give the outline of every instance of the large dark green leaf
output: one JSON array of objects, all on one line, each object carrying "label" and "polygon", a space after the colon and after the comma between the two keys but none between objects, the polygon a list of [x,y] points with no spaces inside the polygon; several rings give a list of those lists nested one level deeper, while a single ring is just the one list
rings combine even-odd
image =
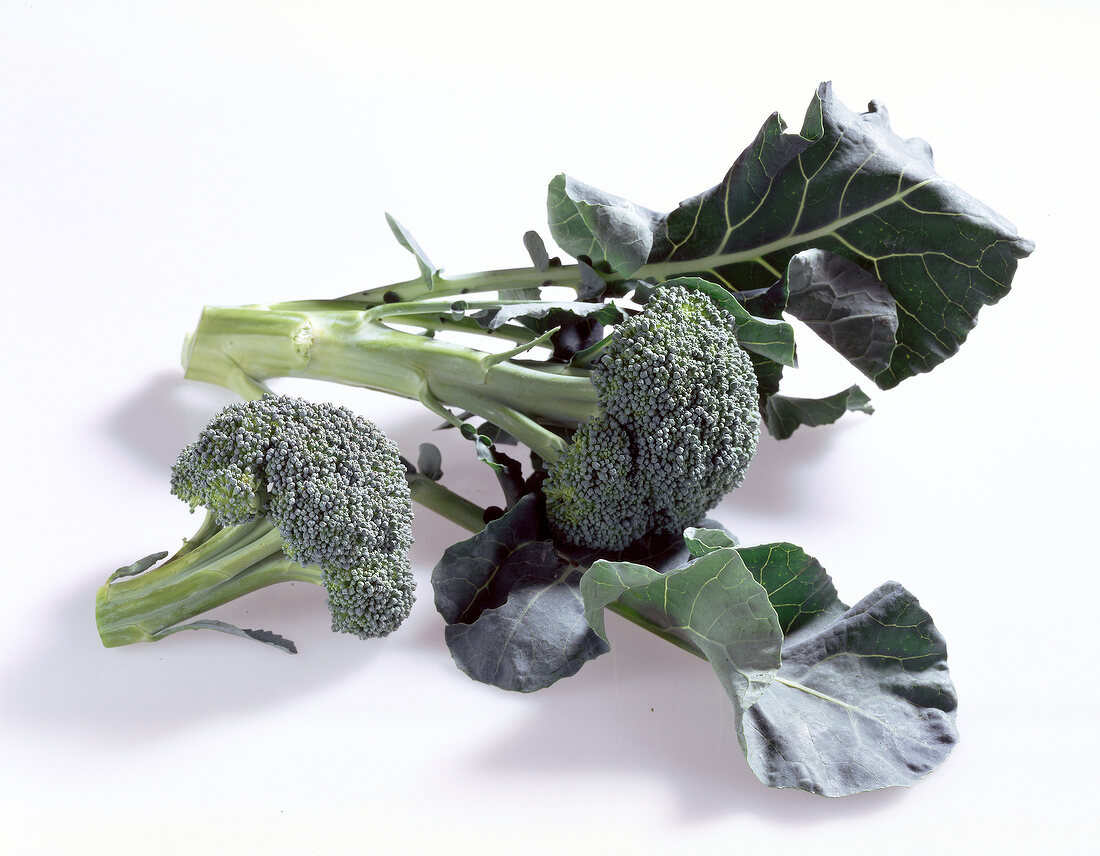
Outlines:
[{"label": "large dark green leaf", "polygon": [[955,722],[957,699],[947,668],[944,640],[916,599],[898,583],[886,583],[835,620],[784,646],[782,666],[774,681],[740,720],[739,738],[751,768],[761,780],[772,787],[801,789],[828,796],[840,796],[884,787],[912,785],[943,761],[958,740]]},{"label": "large dark green leaf", "polygon": [[447,549],[431,575],[436,605],[446,621],[446,640],[456,664],[473,679],[505,689],[526,692],[541,689],[576,672],[585,662],[607,651],[607,645],[587,624],[578,588],[582,569],[562,557],[549,540],[543,540],[538,498],[531,493],[523,498],[504,516],[487,524],[482,532]]},{"label": "large dark green leaf", "polygon": [[[881,283],[896,303],[898,329],[888,366],[874,374],[875,383],[886,389],[917,373],[929,370],[955,353],[974,324],[977,311],[1007,294],[1018,260],[1031,252],[1033,244],[1020,238],[1012,224],[935,172],[929,147],[920,139],[905,140],[892,133],[885,108],[873,101],[867,113],[857,115],[835,99],[830,84],[822,84],[811,103],[800,134],[787,134],[779,114],[773,114],[719,185],[690,199],[663,217],[560,175],[552,182],[549,199],[550,231],[566,252],[602,258],[613,274],[662,280],[685,275],[702,276],[737,291],[765,288],[782,278],[793,255],[816,248],[847,259]],[[847,351],[874,352],[874,339],[863,348],[845,336]],[[651,246],[644,264],[635,268],[639,247]]]},{"label": "large dark green leaf", "polygon": [[457,665],[473,679],[511,690],[534,691],[575,673],[585,662],[607,651],[606,643],[589,627],[579,592],[579,582],[583,571],[600,558],[645,562],[656,569],[679,566],[689,555],[682,539],[676,536],[648,536],[617,552],[600,552],[554,543],[546,526],[539,495],[528,493],[518,498],[507,513],[486,525],[480,533],[447,549],[431,575],[436,606],[446,622],[446,640]]},{"label": "large dark green leaf", "polygon": [[432,577],[435,605],[447,624],[474,621],[484,609],[500,605],[506,597],[508,589],[499,578],[501,566],[524,547],[533,544],[541,547],[537,517],[528,512],[533,499],[522,502],[509,514],[488,524],[480,533],[447,549],[433,570]]},{"label": "large dark green leaf", "polygon": [[[559,679],[574,674],[584,663],[608,650],[606,643],[594,635],[584,619],[577,587],[581,575],[579,570],[563,565],[556,566],[557,576],[550,576],[551,567],[531,560],[549,558],[551,554],[544,552],[535,556],[512,556],[535,571],[531,575],[514,577],[505,602],[498,607],[482,611],[474,622],[448,625],[445,630],[446,641],[456,664],[473,679],[509,690],[529,692],[545,688]],[[515,572],[510,563],[502,570],[512,577]],[[518,552],[532,554],[533,549]]]}]

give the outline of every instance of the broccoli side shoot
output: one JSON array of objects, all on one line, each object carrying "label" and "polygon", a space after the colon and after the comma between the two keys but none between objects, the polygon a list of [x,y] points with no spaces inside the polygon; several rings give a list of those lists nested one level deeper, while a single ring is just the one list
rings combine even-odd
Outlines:
[{"label": "broccoli side shoot", "polygon": [[736,319],[704,294],[671,285],[660,288],[642,312],[617,328],[591,374],[603,412],[579,426],[566,450],[551,466],[544,487],[550,524],[565,541],[593,548],[621,549],[642,535],[679,533],[695,523],[727,493],[740,485],[756,449],[759,427],[757,380],[749,357],[736,340]]},{"label": "broccoli side shoot", "polygon": [[397,448],[375,425],[345,409],[284,396],[266,395],[260,399],[233,405],[220,412],[180,455],[172,470],[171,491],[193,508],[204,506],[208,515],[198,534],[167,562],[151,571],[140,563],[116,573],[100,591],[97,601],[97,621],[105,646],[155,640],[182,628],[213,626],[179,624],[209,609],[264,586],[291,580],[321,584],[326,588],[333,629],[366,638],[386,635],[398,627],[411,610],[415,586],[409,561],[412,509],[405,469]]}]

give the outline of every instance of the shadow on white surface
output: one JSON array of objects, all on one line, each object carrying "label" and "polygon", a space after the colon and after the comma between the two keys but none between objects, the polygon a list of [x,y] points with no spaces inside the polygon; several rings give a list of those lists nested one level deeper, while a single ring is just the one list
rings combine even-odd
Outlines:
[{"label": "shadow on white surface", "polygon": [[95,741],[131,744],[189,730],[205,728],[213,719],[246,719],[257,710],[301,701],[370,667],[374,658],[385,655],[385,650],[349,637],[330,640],[323,592],[312,586],[278,586],[240,601],[238,610],[218,610],[218,617],[247,626],[271,627],[293,639],[312,656],[292,656],[264,645],[208,631],[179,634],[161,642],[103,649],[95,630],[93,600],[97,581],[89,577],[87,586],[47,605],[44,619],[53,630],[46,643],[0,675],[0,716],[24,730],[86,735]]},{"label": "shadow on white surface", "polygon": [[[742,509],[758,517],[773,515],[790,517],[798,511],[812,508],[815,501],[807,489],[807,481],[817,467],[821,467],[832,449],[837,446],[842,434],[859,428],[859,415],[846,414],[834,425],[801,428],[786,440],[774,440],[763,426],[758,448],[741,487],[728,495],[709,516],[735,518]],[[733,520],[722,520],[731,527]]]},{"label": "shadow on white surface", "polygon": [[238,402],[240,398],[228,390],[209,384],[186,381],[179,370],[159,372],[150,376],[126,398],[107,414],[102,427],[111,440],[118,443],[130,454],[166,473],[184,447],[191,443],[214,414],[227,405]]}]

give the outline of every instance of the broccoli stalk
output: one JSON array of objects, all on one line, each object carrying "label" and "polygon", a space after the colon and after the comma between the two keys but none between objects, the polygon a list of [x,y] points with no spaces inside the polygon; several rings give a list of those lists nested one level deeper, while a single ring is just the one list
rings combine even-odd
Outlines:
[{"label": "broccoli stalk", "polygon": [[154,554],[114,573],[98,591],[96,601],[96,621],[104,647],[114,647],[138,642],[155,641],[183,629],[192,629],[185,622],[205,612],[270,585],[293,581],[323,584],[320,566],[303,566],[285,556],[282,545],[282,536],[272,522],[266,519],[230,527],[220,527],[212,514],[207,513],[198,533],[166,562],[150,570],[150,565],[163,559],[167,553]]},{"label": "broccoli stalk", "polygon": [[482,530],[486,522],[486,509],[457,494],[437,481],[418,473],[411,473],[406,476],[413,502],[428,508],[461,527],[476,534]]},{"label": "broccoli stalk", "polygon": [[[545,287],[569,288],[581,294],[593,285],[586,283],[585,267],[598,288],[618,292],[639,281],[673,281],[678,278],[695,275],[720,259],[723,266],[741,263],[766,264],[764,257],[770,250],[782,247],[766,245],[740,251],[722,253],[719,257],[679,259],[645,263],[633,270],[629,277],[605,270],[598,271],[590,265],[556,263],[545,267],[508,268],[456,274],[435,270],[430,277],[421,276],[411,280],[357,291],[339,298],[368,308],[399,302],[412,302],[431,298],[463,296],[493,292],[520,291]],[[784,275],[779,270],[768,267],[777,281]],[[731,291],[738,290],[728,283],[724,287]]]},{"label": "broccoli stalk", "polygon": [[[730,490],[740,484],[756,447],[759,421],[757,383],[750,358],[737,343],[735,318],[705,294],[670,280],[639,312],[619,325],[587,366],[580,368],[557,362],[519,359],[551,334],[535,335],[505,353],[487,353],[468,346],[392,328],[390,323],[448,327],[449,304],[429,301],[395,302],[366,309],[343,300],[206,309],[184,348],[186,377],[223,385],[248,398],[265,394],[267,379],[286,376],[319,379],[379,390],[419,401],[456,426],[464,421],[448,407],[480,417],[528,446],[548,467],[545,491],[549,523],[556,535],[571,543],[596,549],[619,549],[647,534],[679,532],[694,524]],[[464,310],[505,307],[509,301],[461,304]]]},{"label": "broccoli stalk", "polygon": [[[415,279],[389,285],[375,287],[350,294],[338,299],[355,303],[361,307],[373,307],[400,302],[415,302],[423,299],[507,291],[515,291],[552,286],[571,288],[579,292],[583,288],[579,265],[557,265],[541,271],[533,267],[501,269],[450,275],[436,270],[429,281],[422,276]],[[645,269],[636,275],[639,279],[662,271],[656,268],[652,271]],[[622,282],[620,278],[602,275],[610,285]]]},{"label": "broccoli stalk", "polygon": [[[527,365],[450,342],[397,330],[381,322],[393,315],[405,322],[425,312],[423,304],[392,304],[365,312],[359,306],[339,301],[316,301],[244,307],[205,307],[196,330],[186,340],[183,357],[186,377],[224,386],[249,399],[269,392],[262,381],[279,377],[305,377],[369,388],[416,400],[451,423],[460,424],[447,406],[474,413],[510,433],[546,460],[556,460],[566,443],[546,425],[572,429],[599,412],[598,396],[587,370]],[[429,307],[433,317],[448,312],[446,303]]]}]

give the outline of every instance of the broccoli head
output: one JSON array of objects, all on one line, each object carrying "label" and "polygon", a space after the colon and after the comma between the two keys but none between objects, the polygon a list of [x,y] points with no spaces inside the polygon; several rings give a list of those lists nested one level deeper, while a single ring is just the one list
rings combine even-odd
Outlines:
[{"label": "broccoli head", "polygon": [[551,465],[544,487],[549,521],[556,534],[572,543],[598,549],[620,549],[645,534],[677,533],[694,524],[728,492],[740,485],[755,451],[759,432],[757,380],[749,357],[737,343],[735,318],[704,294],[680,287],[666,286],[658,290],[643,311],[618,327],[593,370],[591,379],[598,392],[601,412],[578,428],[563,454]]},{"label": "broccoli head", "polygon": [[[96,615],[106,644],[159,638],[176,629],[179,622],[261,586],[289,580],[317,582],[326,588],[333,629],[363,638],[385,636],[400,625],[412,607],[415,585],[409,561],[412,509],[404,465],[397,448],[376,426],[346,409],[284,396],[269,395],[225,408],[182,452],[172,470],[171,491],[193,508],[205,507],[208,520],[172,559],[153,571],[124,569],[102,588]],[[186,602],[177,602],[176,591],[187,590]]]}]

